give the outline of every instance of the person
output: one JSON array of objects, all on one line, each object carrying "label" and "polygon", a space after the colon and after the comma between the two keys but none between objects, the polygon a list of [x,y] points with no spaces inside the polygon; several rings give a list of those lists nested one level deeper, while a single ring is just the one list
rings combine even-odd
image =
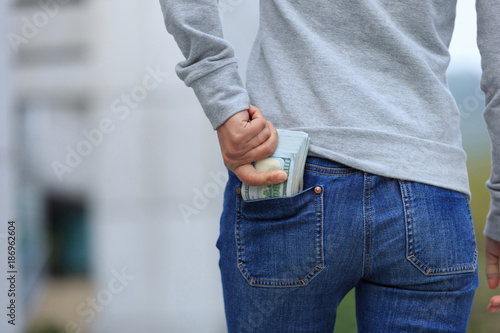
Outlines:
[{"label": "person", "polygon": [[[355,288],[357,324],[360,332],[465,332],[478,279],[477,250],[469,204],[470,194],[466,165],[466,156],[461,144],[460,113],[447,85],[446,72],[450,58],[448,49],[454,28],[456,1],[421,0],[417,1],[375,0],[330,1],[280,0],[260,1],[259,29],[250,55],[245,86],[238,73],[238,63],[231,44],[224,39],[217,0],[160,0],[167,30],[173,35],[185,58],[176,67],[177,74],[195,93],[218,136],[222,156],[229,171],[218,241],[226,318],[228,332],[333,332],[338,304],[351,289]],[[492,171],[487,186],[491,194],[491,207],[486,226],[487,277],[491,289],[498,287],[500,247],[500,49],[498,42],[500,2],[496,0],[477,0],[478,38],[483,70],[481,86],[486,96],[485,117],[492,143]],[[278,143],[276,128],[305,131],[311,139],[304,177],[304,190],[295,196],[249,201],[241,199],[241,184],[268,185],[285,181],[287,175],[282,171],[257,172],[251,164],[272,154]],[[492,298],[488,308],[491,312],[500,310],[499,296]]]}]

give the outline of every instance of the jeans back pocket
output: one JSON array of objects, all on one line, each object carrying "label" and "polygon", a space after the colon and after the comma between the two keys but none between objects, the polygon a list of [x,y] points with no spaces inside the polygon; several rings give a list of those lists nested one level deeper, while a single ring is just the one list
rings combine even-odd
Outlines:
[{"label": "jeans back pocket", "polygon": [[323,268],[324,263],[323,252],[323,189],[320,185],[308,189],[293,196],[249,201],[243,201],[239,194],[237,199],[236,240],[237,245],[238,267],[241,272],[250,285],[266,287],[280,287],[303,286],[313,279]]},{"label": "jeans back pocket", "polygon": [[474,272],[478,266],[478,255],[473,224],[468,199],[465,194],[450,190],[413,182],[400,181],[405,213],[407,249],[407,259],[425,275],[442,275],[460,273]]}]

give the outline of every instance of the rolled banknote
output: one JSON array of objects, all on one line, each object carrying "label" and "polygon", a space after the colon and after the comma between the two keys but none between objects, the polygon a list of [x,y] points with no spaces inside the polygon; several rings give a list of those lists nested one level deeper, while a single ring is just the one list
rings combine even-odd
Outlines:
[{"label": "rolled banknote", "polygon": [[287,180],[279,184],[259,186],[251,186],[243,183],[241,194],[244,200],[252,200],[277,197],[291,196],[302,190],[303,183],[302,178],[309,145],[309,139],[306,132],[283,130],[278,129],[278,144],[276,150],[270,157],[254,162],[254,165],[257,171],[263,171],[282,170],[286,172],[288,176]]}]

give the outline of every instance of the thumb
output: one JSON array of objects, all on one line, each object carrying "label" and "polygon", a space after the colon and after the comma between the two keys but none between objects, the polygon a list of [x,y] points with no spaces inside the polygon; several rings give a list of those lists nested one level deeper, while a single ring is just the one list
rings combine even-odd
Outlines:
[{"label": "thumb", "polygon": [[258,186],[276,184],[281,183],[287,179],[287,173],[281,170],[265,171],[266,172],[259,171],[258,172],[252,164],[245,164],[235,168],[233,171],[238,178],[243,182],[251,186]]}]

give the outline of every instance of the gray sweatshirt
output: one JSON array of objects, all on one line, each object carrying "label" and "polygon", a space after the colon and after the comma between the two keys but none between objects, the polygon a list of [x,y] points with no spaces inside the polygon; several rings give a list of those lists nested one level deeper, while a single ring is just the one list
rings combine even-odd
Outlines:
[{"label": "gray sweatshirt", "polygon": [[[446,83],[446,72],[450,58],[448,49],[454,28],[456,0],[420,0],[416,1],[380,0],[321,1],[299,0],[261,0],[260,5],[260,25],[249,60],[246,86],[242,82],[237,70],[237,61],[232,46],[223,37],[217,0],[160,0],[167,29],[174,37],[186,59],[176,66],[177,73],[187,86],[192,87],[214,129],[250,104],[257,106],[277,128],[306,131],[311,137],[310,155],[330,159],[364,171],[393,178],[410,180],[459,191],[470,195],[466,165],[466,155],[462,147],[460,128],[460,113]],[[487,185],[492,198],[485,234],[500,242],[500,0],[477,0],[478,24],[478,44],[482,57],[483,74],[480,88],[486,93],[485,117],[492,142],[492,173]]]}]

